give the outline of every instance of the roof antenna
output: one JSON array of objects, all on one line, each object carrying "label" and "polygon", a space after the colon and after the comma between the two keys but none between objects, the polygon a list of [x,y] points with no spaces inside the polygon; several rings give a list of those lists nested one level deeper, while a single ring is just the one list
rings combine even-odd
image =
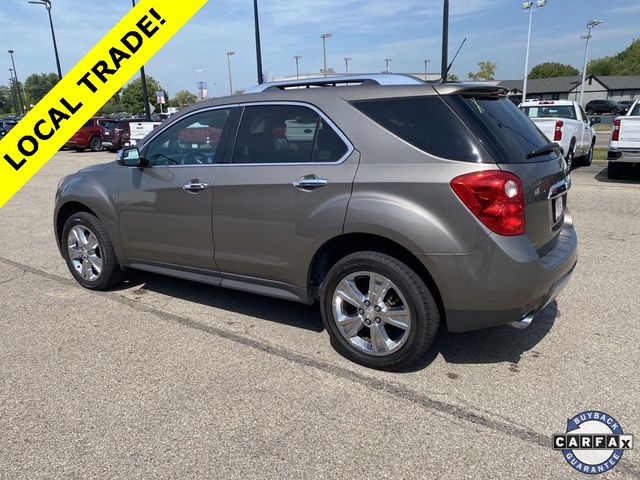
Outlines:
[{"label": "roof antenna", "polygon": [[441,79],[441,83],[446,83],[448,75],[449,72],[451,68],[462,48],[466,42],[467,38],[465,37],[453,58],[451,62],[447,67]]}]

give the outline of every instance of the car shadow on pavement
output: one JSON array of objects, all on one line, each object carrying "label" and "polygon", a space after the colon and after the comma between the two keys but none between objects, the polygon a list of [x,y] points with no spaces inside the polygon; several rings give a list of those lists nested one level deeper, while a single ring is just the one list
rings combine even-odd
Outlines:
[{"label": "car shadow on pavement", "polygon": [[617,179],[609,179],[607,175],[607,168],[602,169],[594,178],[598,181],[603,183],[636,184],[640,181],[640,167],[628,165],[628,168],[623,169],[621,178]]},{"label": "car shadow on pavement", "polygon": [[[308,306],[303,304],[208,285],[139,271],[131,271],[127,282],[120,290],[126,290],[136,297],[141,297],[150,292],[210,307],[319,333],[324,330],[317,305]],[[549,333],[556,319],[560,314],[555,300],[546,308],[537,314],[529,327],[524,330],[519,330],[507,325],[460,334],[448,333],[445,328],[440,328],[433,345],[422,359],[413,367],[401,372],[408,373],[426,369],[440,354],[447,363],[462,364],[518,363],[524,354],[531,351],[534,356],[540,354],[532,349]]]},{"label": "car shadow on pavement", "polygon": [[283,324],[316,332],[324,331],[317,306],[309,306],[299,303],[276,299],[250,293],[242,292],[195,282],[187,281],[140,271],[130,271],[129,279],[122,290],[127,289],[136,296],[142,296],[146,293],[152,292],[214,308]]},{"label": "car shadow on pavement", "polygon": [[524,354],[530,352],[534,355],[540,355],[533,348],[549,333],[560,313],[554,300],[550,305],[536,315],[528,329],[520,330],[508,325],[458,334],[450,333],[441,328],[431,350],[416,366],[414,370],[420,370],[428,366],[440,354],[447,363],[462,364],[518,363]]}]

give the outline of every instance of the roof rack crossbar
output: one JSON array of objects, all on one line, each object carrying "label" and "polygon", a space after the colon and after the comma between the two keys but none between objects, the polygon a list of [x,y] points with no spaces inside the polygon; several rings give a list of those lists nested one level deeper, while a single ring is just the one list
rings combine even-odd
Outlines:
[{"label": "roof rack crossbar", "polygon": [[291,88],[332,87],[336,87],[340,85],[359,85],[363,86],[378,85],[410,85],[425,84],[425,82],[413,76],[400,74],[365,74],[363,75],[348,75],[291,80],[266,83],[252,87],[245,93],[256,93],[268,91],[285,90]]}]

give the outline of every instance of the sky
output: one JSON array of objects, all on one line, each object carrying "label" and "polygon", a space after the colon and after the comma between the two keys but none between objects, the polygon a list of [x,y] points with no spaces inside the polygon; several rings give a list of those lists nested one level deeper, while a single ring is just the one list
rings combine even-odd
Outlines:
[{"label": "sky", "polygon": [[[439,71],[441,52],[442,0],[260,0],[263,64],[265,73],[279,76],[295,74],[294,55],[301,55],[300,72],[320,74],[322,66],[322,33],[332,33],[327,42],[328,67],[344,72],[344,57],[352,57],[349,68],[351,72],[379,72],[385,69],[385,58],[392,58],[391,71],[402,73],[423,73],[425,59],[430,59],[429,71]],[[256,83],[255,51],[252,0],[210,0],[200,11],[146,66],[148,72],[171,94],[183,89],[195,92],[198,80],[208,81],[210,95],[222,96],[229,93],[226,51],[236,51],[231,59],[234,89],[247,88]],[[594,30],[590,50],[590,58],[613,54],[626,48],[634,38],[640,38],[640,0],[549,0],[545,7],[534,13],[530,67],[545,61],[568,63],[582,70],[585,26],[588,20],[597,19],[605,22]],[[464,80],[482,59],[497,62],[496,79],[517,79],[523,76],[528,19],[519,0],[451,0],[450,59],[466,36],[467,41],[451,71]],[[0,52],[15,50],[16,70],[22,81],[31,73],[55,72],[55,63],[47,15],[44,6],[27,4],[27,0],[0,0]],[[131,0],[53,0],[53,13],[63,72],[69,71],[131,7]],[[8,84],[10,55],[0,53],[0,67],[4,66],[5,75],[0,74],[0,84]]]}]

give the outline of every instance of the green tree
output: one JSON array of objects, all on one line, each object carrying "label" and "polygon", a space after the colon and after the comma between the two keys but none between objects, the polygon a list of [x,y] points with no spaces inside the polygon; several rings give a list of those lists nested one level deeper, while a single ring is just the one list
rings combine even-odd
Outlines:
[{"label": "green tree", "polygon": [[53,73],[43,73],[41,74],[32,74],[24,81],[24,89],[28,99],[28,102],[35,105],[57,84],[59,80],[57,74]]},{"label": "green tree", "polygon": [[[120,97],[120,105],[123,111],[138,115],[140,114],[144,114],[145,110],[142,83],[141,78],[139,77],[129,83],[122,89]],[[168,94],[153,77],[146,75],[146,83],[149,97],[149,101],[152,105],[156,105],[156,92],[163,89],[165,96],[165,101],[168,102],[169,98]]]},{"label": "green tree", "polygon": [[5,114],[12,113],[15,108],[11,91],[8,86],[0,85],[0,113]]},{"label": "green tree", "polygon": [[181,108],[195,104],[199,98],[196,95],[186,90],[182,90],[177,92],[174,96],[169,105],[173,107]]},{"label": "green tree", "polygon": [[595,59],[588,63],[587,73],[601,76],[612,75],[640,75],[640,38],[633,41],[626,49],[613,56],[606,56],[599,59]]},{"label": "green tree", "polygon": [[459,77],[457,75],[449,73],[447,76],[447,81],[453,82],[457,82],[459,81]]},{"label": "green tree", "polygon": [[480,81],[484,80],[487,81],[496,80],[494,78],[497,65],[496,63],[489,61],[482,61],[478,63],[479,71],[477,72],[469,72],[468,75],[469,79],[473,81]]},{"label": "green tree", "polygon": [[559,77],[579,75],[580,72],[574,67],[570,65],[557,62],[546,62],[535,66],[531,70],[528,78],[533,79],[542,78]]}]

